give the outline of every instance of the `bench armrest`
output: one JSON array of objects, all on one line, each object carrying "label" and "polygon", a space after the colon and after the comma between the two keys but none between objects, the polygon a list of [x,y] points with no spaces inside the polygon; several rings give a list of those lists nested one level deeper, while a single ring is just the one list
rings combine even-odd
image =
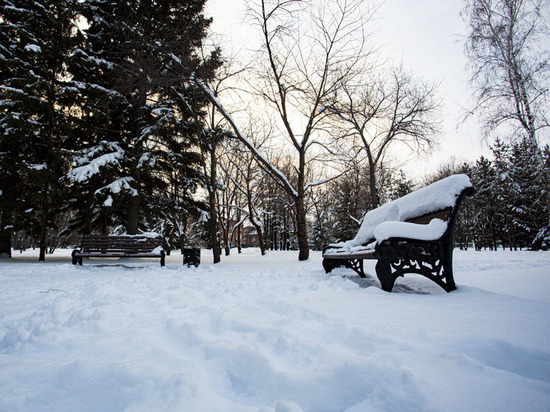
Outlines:
[{"label": "bench armrest", "polygon": [[431,241],[441,238],[445,233],[447,229],[447,222],[440,219],[433,219],[427,224],[421,224],[406,222],[388,221],[382,223],[375,228],[374,233],[377,242],[381,242],[390,238],[402,238],[418,240]]}]

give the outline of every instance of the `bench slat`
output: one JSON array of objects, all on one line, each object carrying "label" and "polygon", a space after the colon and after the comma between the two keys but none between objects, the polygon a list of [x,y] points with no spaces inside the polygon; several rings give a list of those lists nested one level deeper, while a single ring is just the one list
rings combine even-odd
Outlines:
[{"label": "bench slat", "polygon": [[116,253],[106,253],[108,254],[100,253],[76,253],[75,256],[78,257],[130,257],[128,258],[137,257],[149,257],[153,258],[157,257],[161,257],[161,254],[143,253],[136,254]]},{"label": "bench slat", "polygon": [[375,249],[370,251],[358,252],[349,252],[345,251],[327,254],[322,256],[326,259],[332,259],[336,260],[341,259],[376,259],[375,254]]}]

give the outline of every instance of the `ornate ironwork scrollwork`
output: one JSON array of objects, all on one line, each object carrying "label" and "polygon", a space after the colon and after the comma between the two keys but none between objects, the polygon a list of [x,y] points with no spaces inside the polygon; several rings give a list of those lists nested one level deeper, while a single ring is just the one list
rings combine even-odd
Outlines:
[{"label": "ornate ironwork scrollwork", "polygon": [[424,276],[430,279],[447,291],[456,289],[452,275],[452,266],[451,255],[448,250],[449,246],[442,240],[429,242],[406,239],[393,238],[382,242],[377,246],[376,255],[378,262],[376,266],[377,274],[384,290],[391,291],[397,277],[402,276],[406,273],[416,273]]},{"label": "ornate ironwork scrollwork", "polygon": [[339,267],[343,267],[351,269],[355,271],[360,277],[365,278],[366,276],[363,269],[363,259],[329,259],[325,258],[322,263],[326,273],[330,273],[333,269]]},{"label": "ornate ironwork scrollwork", "polygon": [[366,276],[363,269],[363,259],[351,259],[353,260],[349,260],[345,261],[345,267],[354,270],[360,277],[365,278]]}]

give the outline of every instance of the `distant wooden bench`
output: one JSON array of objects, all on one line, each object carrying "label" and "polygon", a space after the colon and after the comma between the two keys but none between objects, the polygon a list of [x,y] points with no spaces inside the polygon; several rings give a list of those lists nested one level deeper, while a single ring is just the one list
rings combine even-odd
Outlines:
[{"label": "distant wooden bench", "polygon": [[407,273],[417,273],[432,280],[448,292],[456,289],[452,266],[452,256],[454,245],[453,237],[456,217],[461,202],[465,196],[473,195],[475,191],[466,175],[453,175],[381,206],[365,214],[360,228],[355,238],[351,241],[327,246],[323,251],[323,267],[328,274],[334,269],[341,266],[352,269],[362,277],[366,276],[363,269],[363,259],[377,259],[376,272],[383,290],[391,292],[397,278]]},{"label": "distant wooden bench", "polygon": [[138,235],[84,235],[80,249],[73,250],[72,255],[72,263],[83,265],[83,258],[160,258],[160,262],[161,266],[165,266],[165,242],[163,237],[153,237]]}]

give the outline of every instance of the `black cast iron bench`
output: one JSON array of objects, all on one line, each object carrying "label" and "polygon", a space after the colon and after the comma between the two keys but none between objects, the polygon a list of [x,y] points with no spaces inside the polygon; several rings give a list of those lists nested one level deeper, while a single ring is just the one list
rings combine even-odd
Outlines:
[{"label": "black cast iron bench", "polygon": [[473,195],[475,191],[466,175],[453,175],[381,206],[365,214],[360,228],[355,238],[350,241],[325,247],[323,251],[323,267],[328,274],[334,269],[341,266],[352,269],[362,277],[366,277],[363,268],[363,259],[377,259],[376,272],[383,290],[391,292],[397,278],[407,273],[416,273],[424,276],[436,283],[448,292],[457,288],[453,277],[452,258],[454,244],[453,237],[456,218],[460,204],[465,196]]},{"label": "black cast iron bench", "polygon": [[73,250],[72,255],[72,263],[83,265],[83,258],[160,258],[160,262],[161,266],[165,266],[165,239],[161,236],[156,237],[139,235],[84,235],[82,241],[80,249]]}]

